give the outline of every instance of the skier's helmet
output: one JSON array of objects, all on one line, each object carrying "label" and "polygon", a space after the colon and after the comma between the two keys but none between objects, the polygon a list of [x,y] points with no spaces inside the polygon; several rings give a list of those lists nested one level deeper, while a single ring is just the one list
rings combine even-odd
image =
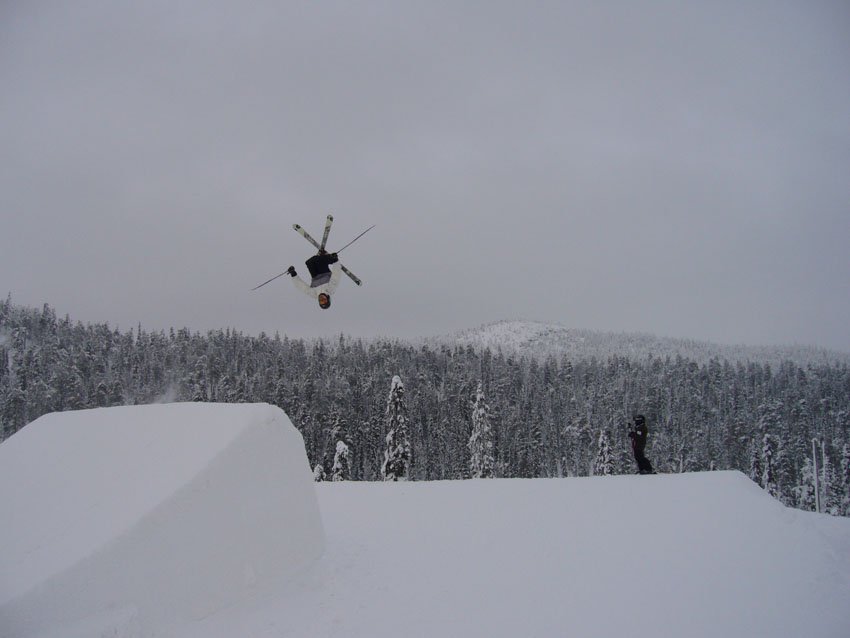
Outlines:
[{"label": "skier's helmet", "polygon": [[318,296],[318,300],[319,304],[322,309],[327,309],[330,307],[331,303],[330,295],[326,293],[320,293]]},{"label": "skier's helmet", "polygon": [[645,419],[644,415],[636,415],[634,418],[634,422],[636,426],[646,425],[645,424]]}]

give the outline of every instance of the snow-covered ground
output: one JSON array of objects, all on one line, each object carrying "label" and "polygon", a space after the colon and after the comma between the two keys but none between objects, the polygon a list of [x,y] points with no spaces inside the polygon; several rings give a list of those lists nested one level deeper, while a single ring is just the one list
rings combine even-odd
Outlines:
[{"label": "snow-covered ground", "polygon": [[[424,483],[324,483],[314,485],[325,537],[323,555],[291,559],[293,546],[308,554],[317,546],[307,539],[277,534],[273,543],[264,535],[260,544],[280,578],[247,578],[245,574],[270,572],[269,567],[250,561],[231,582],[230,600],[201,604],[209,573],[199,570],[185,575],[196,605],[149,625],[135,620],[133,605],[114,606],[76,621],[76,635],[64,627],[14,634],[4,631],[4,614],[11,603],[0,605],[0,636],[166,636],[170,638],[472,636],[607,636],[700,637],[850,636],[850,521],[785,508],[738,472],[528,480],[488,480]],[[302,447],[297,478],[254,471],[277,453],[291,460],[294,438],[282,446],[268,445],[275,438],[235,436],[247,444],[236,450],[225,441],[233,470],[221,475],[213,489],[232,495],[262,494],[273,521],[288,521],[301,530],[300,517],[310,517],[310,499],[280,500],[273,495],[285,482],[300,483],[307,469]],[[232,500],[198,518],[192,508],[171,510],[169,517],[153,517],[179,530],[185,551],[193,551],[191,538],[205,539],[216,522],[226,525]],[[123,508],[120,499],[99,503],[62,491],[62,502],[51,503],[48,490],[38,487],[39,507],[55,507],[105,520],[115,543],[121,542],[120,526],[109,523]],[[24,578],[29,554],[55,542],[49,535],[25,546],[0,542],[0,579]],[[19,470],[37,453],[56,456],[45,439],[37,449],[15,442],[18,433],[0,447],[0,480],[8,480],[2,465],[14,458]],[[206,560],[221,563],[250,540],[250,526],[229,526]],[[149,592],[169,587],[146,565],[157,558],[130,553],[122,559],[123,570],[146,575]],[[174,447],[172,473],[183,455],[198,469],[216,464],[214,453],[199,456],[183,444]],[[9,505],[26,499],[26,483],[13,488],[6,483],[0,489],[0,506],[6,523]],[[221,420],[236,420],[238,432],[257,416],[219,405]],[[179,425],[182,407],[162,406],[162,433]],[[73,583],[102,593],[96,580],[105,568]],[[290,560],[275,559],[275,544],[288,545]],[[136,482],[132,501],[144,500],[145,482]],[[3,592],[27,589],[4,581]],[[62,596],[47,599],[52,606],[65,604]],[[126,453],[99,446],[99,454]],[[31,610],[56,617],[57,609]],[[65,462],[56,471],[57,477],[70,466]],[[157,526],[138,528],[155,535]],[[27,537],[24,524],[14,533]],[[126,490],[126,477],[116,480]]]},{"label": "snow-covered ground", "polygon": [[200,638],[236,636],[359,636],[373,638],[403,636],[567,636],[582,637],[643,636],[681,638],[811,636],[850,637],[850,521],[784,508],[739,472],[699,474],[527,480],[503,480],[394,484],[318,484],[317,491],[327,536],[327,551],[320,561],[283,591],[257,599],[184,628],[179,635]]}]

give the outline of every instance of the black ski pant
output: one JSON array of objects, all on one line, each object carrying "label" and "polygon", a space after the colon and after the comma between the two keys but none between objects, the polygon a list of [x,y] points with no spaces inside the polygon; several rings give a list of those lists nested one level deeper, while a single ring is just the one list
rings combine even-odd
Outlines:
[{"label": "black ski pant", "polygon": [[654,471],[650,462],[645,456],[642,451],[635,450],[635,458],[638,466],[639,474],[650,474],[654,472]]}]

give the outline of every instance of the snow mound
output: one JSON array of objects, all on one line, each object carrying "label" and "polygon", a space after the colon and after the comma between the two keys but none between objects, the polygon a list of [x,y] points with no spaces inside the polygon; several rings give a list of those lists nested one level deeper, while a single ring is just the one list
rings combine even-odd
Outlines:
[{"label": "snow mound", "polygon": [[256,591],[283,582],[320,556],[324,548],[324,533],[303,440],[281,409],[265,404],[236,405],[187,403],[112,408],[48,414],[38,419],[0,445],[0,573],[0,632],[4,637],[62,635],[153,635],[163,626],[202,618]]},{"label": "snow mound", "polygon": [[553,479],[506,479],[403,483],[321,483],[316,487],[327,535],[327,549],[322,558],[275,596],[244,603],[182,628],[178,638],[229,638],[233,636],[335,636],[372,638],[453,636],[605,638],[636,635],[657,638],[686,638],[809,636],[840,638],[850,637],[850,521],[786,508],[737,471],[687,474]]}]

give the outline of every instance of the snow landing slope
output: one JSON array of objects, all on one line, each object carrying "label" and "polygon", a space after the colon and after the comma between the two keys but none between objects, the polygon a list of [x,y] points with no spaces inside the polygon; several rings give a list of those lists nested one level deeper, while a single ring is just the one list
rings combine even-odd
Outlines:
[{"label": "snow landing slope", "polygon": [[337,636],[373,638],[456,636],[609,638],[615,636],[687,638],[808,636],[846,638],[850,633],[850,521],[787,509],[738,472],[524,480],[516,479],[383,484],[323,482],[316,487],[327,536],[327,550],[317,564],[275,597],[257,599],[184,628],[180,636],[196,638],[307,636],[312,638]]}]

